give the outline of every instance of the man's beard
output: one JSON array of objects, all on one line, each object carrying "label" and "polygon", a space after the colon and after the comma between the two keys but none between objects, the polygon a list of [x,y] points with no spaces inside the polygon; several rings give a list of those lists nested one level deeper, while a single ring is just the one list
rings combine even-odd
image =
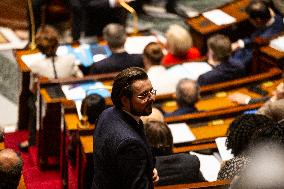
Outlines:
[{"label": "man's beard", "polygon": [[136,110],[131,102],[130,103],[130,113],[136,116],[147,116],[151,114],[152,112],[152,108],[153,102],[148,102],[144,109],[140,111]]}]

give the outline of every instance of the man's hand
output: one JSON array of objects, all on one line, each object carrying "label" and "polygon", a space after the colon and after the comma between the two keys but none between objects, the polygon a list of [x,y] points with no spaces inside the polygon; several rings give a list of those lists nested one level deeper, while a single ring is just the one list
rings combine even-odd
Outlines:
[{"label": "man's hand", "polygon": [[239,93],[234,93],[228,96],[228,98],[234,102],[235,102],[239,104],[248,104],[251,98],[251,97],[245,94]]},{"label": "man's hand", "polygon": [[159,179],[158,173],[156,168],[154,168],[153,171],[153,178],[152,176],[153,180],[154,183],[158,181]]},{"label": "man's hand", "polygon": [[232,51],[235,51],[240,48],[240,46],[238,42],[233,42],[235,43],[231,43],[231,47]]}]

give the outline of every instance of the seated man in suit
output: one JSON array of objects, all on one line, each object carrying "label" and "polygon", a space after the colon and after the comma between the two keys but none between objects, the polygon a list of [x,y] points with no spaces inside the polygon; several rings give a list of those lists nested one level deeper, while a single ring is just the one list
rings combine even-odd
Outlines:
[{"label": "seated man in suit", "polygon": [[90,74],[100,74],[105,73],[118,72],[130,67],[139,67],[143,68],[144,67],[143,62],[142,55],[138,54],[129,54],[125,51],[124,46],[127,37],[125,29],[122,25],[118,24],[111,23],[106,26],[103,31],[103,36],[107,43],[112,53],[113,54],[109,57],[93,64],[90,69]]},{"label": "seated man in suit", "polygon": [[166,113],[165,116],[166,117],[181,115],[189,113],[193,113],[197,111],[195,104],[198,100],[199,96],[199,87],[197,83],[193,80],[185,78],[179,81],[176,88],[176,100],[178,108],[176,111],[170,113]]},{"label": "seated man in suit", "polygon": [[247,74],[246,73],[244,65],[240,62],[238,62],[234,60],[230,57],[231,55],[231,44],[230,39],[226,36],[220,34],[216,34],[216,35],[210,37],[207,42],[208,50],[208,64],[210,64],[213,68],[213,70],[207,72],[199,76],[198,80],[198,84],[201,86],[206,85],[222,82],[238,78],[243,76]]},{"label": "seated man in suit", "polygon": [[177,184],[197,182],[205,181],[201,172],[200,171],[200,162],[198,158],[194,155],[187,153],[183,153],[173,154],[173,137],[171,131],[165,122],[155,121],[148,121],[144,126],[146,135],[148,142],[151,147],[153,155],[156,156],[156,168],[159,174],[159,180],[156,185],[162,185]]},{"label": "seated man in suit", "polygon": [[0,188],[3,189],[16,189],[19,184],[22,173],[23,162],[20,156],[18,156],[16,152],[14,150],[10,149],[3,149],[0,153]]},{"label": "seated man in suit", "polygon": [[233,58],[238,60],[242,60],[248,68],[253,58],[253,45],[267,45],[269,38],[270,38],[284,30],[283,16],[274,13],[272,9],[268,5],[262,1],[258,0],[254,0],[249,3],[246,9],[246,11],[249,16],[249,21],[256,27],[256,31],[249,36],[243,39],[240,39],[232,44],[232,49],[234,52]]}]

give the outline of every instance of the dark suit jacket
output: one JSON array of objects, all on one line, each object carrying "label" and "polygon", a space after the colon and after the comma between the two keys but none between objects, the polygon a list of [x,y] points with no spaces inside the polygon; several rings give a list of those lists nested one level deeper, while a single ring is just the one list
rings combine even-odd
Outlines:
[{"label": "dark suit jacket", "polygon": [[115,7],[111,7],[108,0],[81,0],[83,17],[85,25],[85,36],[90,36],[95,35],[100,36],[102,35],[102,31],[105,26],[110,23],[118,23],[126,26],[127,12],[123,7],[119,6]]},{"label": "dark suit jacket", "polygon": [[187,153],[181,153],[179,154],[175,154],[164,156],[157,156],[156,159],[156,168],[158,172],[159,176],[159,180],[157,184],[160,185],[179,184],[184,183],[188,183],[205,181],[200,170],[200,164],[199,159],[195,155],[191,155]]},{"label": "dark suit jacket", "polygon": [[241,64],[243,63],[233,62],[230,58],[227,62],[223,62],[218,65],[215,67],[210,71],[203,74],[199,76],[198,80],[198,84],[201,86],[206,85],[217,83],[231,80],[242,77],[246,75],[246,70],[245,65]]},{"label": "dark suit jacket", "polygon": [[237,52],[236,50],[232,56],[232,58],[235,60],[241,62],[242,62],[248,69],[252,61],[253,55],[253,41],[258,37],[260,37],[264,39],[268,39],[279,33],[284,31],[284,28],[283,17],[279,15],[277,15],[273,18],[275,19],[274,23],[270,26],[259,29],[253,33],[250,36],[243,39],[245,46],[245,48],[238,49]]},{"label": "dark suit jacket", "polygon": [[194,113],[198,111],[196,108],[197,107],[191,106],[190,107],[186,107],[180,108],[175,111],[170,113],[166,113],[164,116],[164,117],[168,117],[182,115],[190,113]]},{"label": "dark suit jacket", "polygon": [[128,114],[114,107],[112,107],[107,109],[99,116],[94,133],[94,171],[93,188],[104,189],[152,189],[153,187],[152,175],[154,166],[153,165],[153,157],[145,137],[143,124],[141,120],[139,124]]},{"label": "dark suit jacket", "polygon": [[142,55],[138,54],[129,54],[126,52],[122,52],[124,53],[114,53],[109,57],[98,62],[93,64],[90,69],[90,74],[98,74],[105,73],[118,72],[130,67],[139,67],[143,68],[144,66],[143,62]]}]

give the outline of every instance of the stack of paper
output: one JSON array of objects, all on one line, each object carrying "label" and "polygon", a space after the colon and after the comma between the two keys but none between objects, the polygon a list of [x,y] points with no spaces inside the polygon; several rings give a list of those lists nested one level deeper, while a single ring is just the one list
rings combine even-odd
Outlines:
[{"label": "stack of paper", "polygon": [[142,54],[145,47],[145,46],[151,42],[157,42],[159,41],[164,42],[166,41],[164,37],[162,36],[156,36],[150,35],[152,36],[142,36],[128,37],[126,41],[124,46],[126,51],[130,54]]},{"label": "stack of paper", "polygon": [[194,141],[196,138],[192,132],[191,131],[189,127],[186,123],[177,123],[175,124],[170,124],[168,125],[171,131],[173,136],[173,140],[174,144],[183,143],[187,142]]},{"label": "stack of paper", "polygon": [[190,152],[190,154],[195,155],[199,158],[200,164],[200,170],[202,173],[204,178],[208,181],[216,181],[217,179],[218,173],[220,169],[220,163],[216,158],[214,155],[206,155],[198,153],[192,152]]},{"label": "stack of paper", "polygon": [[284,52],[284,36],[281,36],[277,38],[272,40],[271,39],[269,46],[279,51]]},{"label": "stack of paper", "polygon": [[109,97],[110,95],[110,93],[108,89],[109,88],[108,86],[104,86],[103,83],[99,82],[92,82],[88,83],[78,84],[62,85],[62,90],[68,100],[81,100],[85,98],[85,96],[89,95],[90,94],[98,94],[102,96],[103,97]]},{"label": "stack of paper", "polygon": [[233,17],[229,15],[221,10],[217,9],[213,10],[207,12],[204,12],[202,15],[212,22],[217,25],[221,25],[230,24],[236,22],[236,19]]},{"label": "stack of paper", "polygon": [[186,78],[194,80],[197,80],[199,76],[207,72],[212,70],[212,68],[208,63],[204,62],[190,62],[186,63],[180,64],[173,66],[167,70],[168,75],[171,77],[175,78],[177,81],[181,79]]},{"label": "stack of paper", "polygon": [[231,152],[231,150],[227,150],[226,143],[226,141],[227,137],[219,137],[215,139],[216,144],[222,160],[225,161],[226,161],[234,157],[234,156]]},{"label": "stack of paper", "polygon": [[16,35],[14,31],[9,28],[1,27],[0,28],[0,50],[18,49],[22,49],[23,48],[27,45],[28,41],[26,40],[22,40]]}]

